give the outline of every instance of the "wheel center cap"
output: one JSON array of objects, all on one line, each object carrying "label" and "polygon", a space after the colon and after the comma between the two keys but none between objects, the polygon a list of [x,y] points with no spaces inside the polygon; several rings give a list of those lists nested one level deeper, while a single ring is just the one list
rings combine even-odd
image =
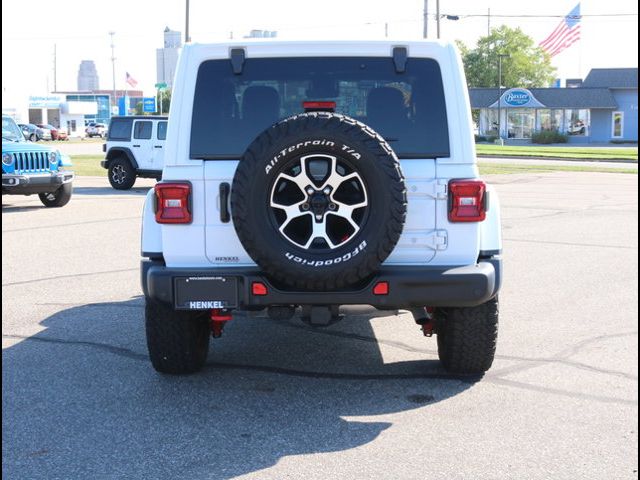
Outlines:
[{"label": "wheel center cap", "polygon": [[329,202],[328,196],[322,192],[314,192],[310,197],[309,202],[314,215],[324,215],[324,214],[328,208]]}]

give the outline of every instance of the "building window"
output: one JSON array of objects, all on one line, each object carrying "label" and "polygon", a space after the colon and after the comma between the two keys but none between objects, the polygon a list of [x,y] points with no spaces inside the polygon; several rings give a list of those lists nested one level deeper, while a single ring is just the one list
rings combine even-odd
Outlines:
[{"label": "building window", "polygon": [[589,134],[590,124],[590,111],[586,109],[567,109],[565,112],[566,133],[571,136],[586,136]]},{"label": "building window", "polygon": [[498,137],[498,113],[496,109],[481,109],[480,113],[479,124],[479,134],[485,136],[493,136]]},{"label": "building window", "polygon": [[542,131],[560,131],[562,124],[562,110],[554,109],[537,109],[538,121],[538,128]]},{"label": "building window", "polygon": [[624,129],[624,112],[620,111],[612,112],[612,135],[611,133],[612,138],[622,138]]},{"label": "building window", "polygon": [[523,139],[527,139],[531,137],[535,128],[535,115],[533,109],[515,109],[507,109],[507,118],[508,138]]}]

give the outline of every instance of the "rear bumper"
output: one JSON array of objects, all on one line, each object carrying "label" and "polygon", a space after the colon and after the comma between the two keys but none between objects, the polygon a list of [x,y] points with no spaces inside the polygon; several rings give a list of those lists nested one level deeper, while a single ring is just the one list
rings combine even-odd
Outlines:
[{"label": "rear bumper", "polygon": [[[157,301],[176,307],[175,286],[177,278],[204,277],[210,276],[235,277],[237,281],[238,309],[267,307],[273,305],[369,305],[383,309],[394,309],[427,306],[441,307],[472,306],[482,304],[496,295],[500,288],[502,272],[502,258],[497,256],[469,266],[393,267],[382,267],[377,274],[362,287],[357,289],[326,292],[295,291],[278,288],[258,269],[220,268],[202,269],[170,268],[151,260],[143,260],[141,264],[141,281],[144,294]],[[267,286],[268,294],[264,296],[251,295],[252,282],[261,282]],[[374,295],[373,288],[380,281],[388,281],[389,289],[388,295]]]},{"label": "rear bumper", "polygon": [[21,194],[25,195],[39,193],[48,193],[56,191],[62,185],[73,181],[74,173],[69,171],[63,171],[61,172],[54,172],[50,174],[2,174],[2,192],[6,194]]}]

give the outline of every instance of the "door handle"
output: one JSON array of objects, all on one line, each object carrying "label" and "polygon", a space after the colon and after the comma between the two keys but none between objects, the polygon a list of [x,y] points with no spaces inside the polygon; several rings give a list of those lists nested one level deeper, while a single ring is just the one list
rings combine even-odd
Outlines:
[{"label": "door handle", "polygon": [[220,207],[220,221],[223,223],[229,223],[230,219],[229,201],[230,187],[229,183],[224,182],[219,185]]},{"label": "door handle", "polygon": [[154,148],[158,148],[159,149],[164,148],[160,145],[156,145],[155,147],[154,145]]},{"label": "door handle", "polygon": [[140,145],[134,145],[136,144],[132,145],[134,147],[140,147]]}]

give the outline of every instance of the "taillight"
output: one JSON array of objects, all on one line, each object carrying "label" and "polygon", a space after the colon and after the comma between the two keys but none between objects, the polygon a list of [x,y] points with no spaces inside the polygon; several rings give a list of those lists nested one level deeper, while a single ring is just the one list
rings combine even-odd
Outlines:
[{"label": "taillight", "polygon": [[191,183],[173,183],[167,182],[156,184],[155,188],[156,202],[156,209],[155,216],[157,223],[166,224],[186,224],[191,223],[192,219],[190,208]]},{"label": "taillight", "polygon": [[448,217],[450,222],[479,222],[484,220],[486,216],[487,199],[486,196],[486,185],[483,181],[477,180],[452,180],[449,184],[449,208]]}]

